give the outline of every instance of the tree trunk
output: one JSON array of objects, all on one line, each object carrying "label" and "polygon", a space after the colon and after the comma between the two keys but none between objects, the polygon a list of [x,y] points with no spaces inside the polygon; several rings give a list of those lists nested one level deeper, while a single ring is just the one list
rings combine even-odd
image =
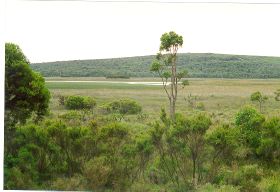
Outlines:
[{"label": "tree trunk", "polygon": [[192,181],[195,188],[196,186],[196,160],[193,156],[193,168]]},{"label": "tree trunk", "polygon": [[169,101],[169,106],[170,114],[170,118],[172,121],[176,118],[175,117],[174,111],[175,112],[173,105],[174,103],[172,97]]},{"label": "tree trunk", "polygon": [[171,75],[172,73],[171,80],[171,94],[170,98],[171,96],[170,103],[170,116],[172,121],[176,120],[175,119],[175,113],[176,103],[177,93],[176,76],[176,64],[175,66],[176,61],[174,58],[172,62]]}]

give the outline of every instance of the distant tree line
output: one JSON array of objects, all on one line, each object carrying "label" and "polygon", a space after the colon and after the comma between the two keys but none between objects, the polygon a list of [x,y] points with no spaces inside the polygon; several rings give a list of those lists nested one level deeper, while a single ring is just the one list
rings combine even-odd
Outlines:
[{"label": "distant tree line", "polygon": [[[178,54],[177,65],[179,71],[188,70],[190,76],[196,78],[273,78],[280,78],[280,57],[249,56],[203,53],[185,53],[181,54]],[[118,58],[108,59],[85,60],[63,61],[40,63],[35,63],[31,65],[32,69],[39,72],[46,77],[110,77],[120,77],[124,78],[135,77],[153,77],[153,74],[150,70],[150,65],[156,56],[139,56],[137,57]]]}]

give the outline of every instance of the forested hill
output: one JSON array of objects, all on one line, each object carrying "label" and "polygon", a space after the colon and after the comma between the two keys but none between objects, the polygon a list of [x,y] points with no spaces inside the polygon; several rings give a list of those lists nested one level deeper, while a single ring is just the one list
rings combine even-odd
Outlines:
[{"label": "forested hill", "polygon": [[[184,53],[182,54],[178,54],[178,69],[187,69],[191,77],[224,78],[280,78],[280,57],[250,56],[203,53]],[[154,75],[150,71],[150,64],[156,56],[139,56],[135,57],[117,58],[107,59],[85,60],[62,61],[41,63],[35,63],[30,66],[37,71],[42,73],[46,77],[56,77],[60,76],[71,77],[98,77],[102,76],[109,77],[150,77]]]}]

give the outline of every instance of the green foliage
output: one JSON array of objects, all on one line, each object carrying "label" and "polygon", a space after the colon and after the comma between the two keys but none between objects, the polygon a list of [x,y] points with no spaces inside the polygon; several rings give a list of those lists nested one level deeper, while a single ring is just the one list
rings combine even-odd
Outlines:
[{"label": "green foliage", "polygon": [[197,107],[197,103],[198,97],[197,96],[193,96],[191,93],[186,96],[188,97],[184,97],[184,100],[187,102],[189,107],[193,109]]},{"label": "green foliage", "polygon": [[192,167],[191,172],[192,170],[192,182],[195,187],[197,183],[198,178],[202,176],[203,164],[203,157],[206,151],[205,148],[205,133],[209,128],[211,124],[211,119],[204,114],[198,114],[187,118],[181,114],[177,114],[174,122],[169,120],[163,110],[161,118],[163,125],[157,122],[153,125],[153,128],[150,132],[150,137],[153,145],[159,155],[158,164],[157,168],[162,176],[162,180],[167,180],[171,181],[174,186],[178,189],[182,189],[186,187],[185,185],[190,184],[189,177],[190,167]]},{"label": "green foliage", "polygon": [[276,192],[280,191],[280,179],[279,174],[277,175],[275,174],[267,178],[265,178],[260,182],[258,186],[262,192]]},{"label": "green foliage", "polygon": [[189,81],[187,80],[183,80],[182,83],[183,87],[188,86],[189,85]]},{"label": "green foliage", "polygon": [[249,129],[260,128],[260,127],[264,121],[264,116],[262,115],[258,112],[254,108],[249,106],[245,106],[237,113],[235,123],[237,126],[241,126],[245,127]]},{"label": "green foliage", "polygon": [[161,43],[160,47],[160,51],[164,51],[168,52],[173,48],[181,47],[183,44],[183,37],[178,35],[177,33],[176,35],[176,33],[172,31],[168,33],[164,33],[161,37],[160,39]]},{"label": "green foliage", "polygon": [[[160,39],[161,42],[159,52],[156,57],[156,59],[151,65],[150,71],[155,73],[161,78],[163,87],[166,93],[166,95],[169,100],[170,116],[172,120],[175,120],[175,113],[177,97],[178,89],[178,82],[183,78],[187,76],[187,71],[185,70],[181,72],[177,72],[177,64],[176,66],[177,54],[178,48],[182,46],[183,44],[183,37],[179,35],[172,31],[171,32],[163,34]],[[167,89],[168,81],[170,81],[171,86]]]},{"label": "green foliage", "polygon": [[68,191],[78,190],[81,191],[86,189],[86,182],[84,177],[83,179],[83,176],[77,174],[72,177],[64,177],[58,178],[54,181],[52,183],[50,187],[51,190]]},{"label": "green foliage", "polygon": [[127,75],[123,75],[109,74],[111,75],[107,75],[106,78],[109,79],[127,79],[131,78]]},{"label": "green foliage", "polygon": [[250,165],[246,165],[242,166],[237,170],[232,171],[228,171],[224,176],[224,182],[235,186],[240,186],[240,191],[256,192],[261,190],[257,187],[257,184],[261,181],[263,174],[263,172],[261,168],[259,168],[256,164],[252,164]]},{"label": "green foliage", "polygon": [[196,105],[196,109],[203,111],[205,110],[205,106],[203,102],[198,102]]},{"label": "green foliage", "polygon": [[208,183],[204,185],[199,187],[197,191],[198,192],[238,192],[240,191],[239,188],[231,185],[224,185],[216,186],[209,183]]},{"label": "green foliage", "polygon": [[15,167],[10,168],[5,170],[5,176],[6,182],[4,186],[5,189],[21,189],[25,190],[35,188],[35,186],[34,182],[28,173],[23,173],[19,168],[15,166]]},{"label": "green foliage", "polygon": [[[21,131],[16,129],[18,123],[24,124],[33,114],[37,123],[42,117],[48,113],[50,94],[47,88],[45,88],[45,83],[43,78],[40,74],[33,71],[32,70],[27,59],[19,47],[20,46],[10,43],[6,43],[5,46],[5,142],[4,140],[5,148],[5,159],[4,163],[5,169],[5,183],[4,185],[6,189],[11,189],[15,188],[22,189],[31,189],[36,186],[36,182],[38,178],[43,177],[38,170],[33,169],[34,166],[38,166],[40,170],[44,170],[43,159],[37,154],[44,153],[44,151],[40,145],[44,145],[44,132],[38,132],[37,139],[32,141],[28,146],[23,144],[22,148],[18,149],[18,145],[21,145],[23,141]],[[31,139],[27,137],[26,139]]]},{"label": "green foliage", "polygon": [[10,43],[6,43],[5,46],[5,110],[5,121],[6,125],[10,124],[14,124],[18,122],[24,123],[26,119],[30,118],[33,113],[35,113],[39,119],[48,112],[48,106],[50,97],[50,93],[45,87],[45,83],[43,77],[39,73],[33,72],[29,64],[29,62],[21,50],[17,45]]},{"label": "green foliage", "polygon": [[86,163],[84,171],[85,178],[87,179],[88,183],[88,188],[92,190],[97,190],[104,189],[107,183],[110,182],[110,175],[112,172],[113,171],[109,164],[106,161],[105,157],[103,156],[96,158],[91,160]]},{"label": "green foliage", "polygon": [[[185,70],[187,69],[190,76],[196,78],[259,78],[263,79],[272,78],[280,78],[280,57],[274,57],[253,56],[235,55],[231,55],[207,53],[182,53],[178,54],[177,65],[179,70]],[[57,77],[61,76],[68,77],[104,77],[111,76],[113,72],[116,76],[145,77],[151,77],[154,75],[150,70],[150,66],[156,56],[139,56],[137,57],[132,57],[108,59],[84,60],[62,61],[43,63],[37,63],[30,65],[34,70],[38,71],[47,77]]]},{"label": "green foliage", "polygon": [[251,96],[251,101],[255,101],[259,102],[260,111],[262,111],[262,105],[267,99],[268,101],[268,97],[267,96],[263,96],[258,90],[258,92],[252,93]]},{"label": "green foliage", "polygon": [[257,152],[267,164],[271,166],[274,165],[280,165],[280,119],[279,117],[275,117],[271,119],[270,119],[265,122],[263,127],[261,139],[259,147],[257,148]]},{"label": "green foliage", "polygon": [[225,162],[226,164],[230,164],[234,158],[233,156],[235,151],[234,151],[236,147],[237,149],[238,143],[235,141],[237,140],[236,136],[238,132],[235,131],[237,130],[233,128],[228,125],[220,125],[209,132],[207,132],[206,137],[207,142],[214,148],[213,156],[213,160],[212,160],[215,164],[215,161],[221,162]]},{"label": "green foliage", "polygon": [[106,104],[103,106],[108,112],[113,113],[119,113],[123,115],[128,114],[137,114],[141,112],[142,111],[142,107],[135,101],[130,99],[119,99],[121,100],[116,100]]},{"label": "green foliage", "polygon": [[275,93],[274,91],[275,96],[275,100],[278,101],[280,101],[280,89],[278,89]]},{"label": "green foliage", "polygon": [[65,106],[69,109],[94,109],[92,108],[96,105],[96,101],[93,98],[85,96],[70,96],[66,98],[65,102]]},{"label": "green foliage", "polygon": [[[207,191],[250,192],[267,191],[272,192],[279,191],[279,176],[280,120],[278,116],[274,117],[270,114],[262,114],[252,107],[244,106],[232,120],[228,114],[226,121],[217,116],[210,111],[202,113],[196,110],[176,114],[175,121],[171,120],[163,108],[158,121],[154,121],[153,113],[123,116],[118,109],[108,114],[98,110],[93,114],[85,114],[83,110],[69,110],[61,112],[56,109],[48,119],[34,124],[31,120],[25,125],[17,124],[9,153],[5,153],[4,176],[4,189],[50,190],[109,191],[172,191],[176,192],[191,191]],[[59,105],[55,102],[55,108]],[[225,110],[219,113],[227,113]],[[196,99],[193,105],[196,106]]]},{"label": "green foliage", "polygon": [[264,116],[262,115],[253,108],[248,106],[246,106],[239,111],[236,116],[235,124],[240,128],[240,136],[243,141],[247,145],[255,149],[259,146],[261,137],[261,132],[262,126],[265,120]]}]

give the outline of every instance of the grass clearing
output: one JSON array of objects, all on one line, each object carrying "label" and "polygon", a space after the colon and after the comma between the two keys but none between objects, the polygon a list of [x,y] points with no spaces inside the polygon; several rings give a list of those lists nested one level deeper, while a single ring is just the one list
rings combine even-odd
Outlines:
[{"label": "grass clearing", "polygon": [[[197,96],[197,103],[203,103],[206,111],[216,117],[226,120],[233,117],[233,116],[243,105],[250,104],[258,106],[250,101],[250,95],[254,92],[259,91],[268,96],[269,100],[264,105],[264,113],[274,116],[280,115],[280,102],[276,102],[273,97],[276,90],[280,88],[280,79],[258,80],[218,79],[190,79],[190,85],[184,88],[180,86],[177,104],[177,111],[185,113],[189,113],[194,111],[188,104],[186,100],[188,94],[192,94],[193,96]],[[147,85],[135,85],[119,83],[89,82],[47,82],[46,85],[50,90],[52,95],[51,110],[55,113],[60,113],[66,110],[58,104],[58,95],[82,95],[94,97],[97,101],[98,106],[115,99],[126,98],[133,98],[143,106],[143,112],[149,115],[151,119],[152,119],[158,115],[162,107],[168,109],[168,100],[161,86]],[[160,79],[142,78],[136,78],[132,79],[121,80],[128,82],[141,81],[145,82],[156,81],[160,81]],[[46,81],[55,80],[60,80],[64,81],[69,80],[86,80],[83,78],[47,78]],[[106,78],[86,78],[88,81],[97,80],[103,81]]]}]

